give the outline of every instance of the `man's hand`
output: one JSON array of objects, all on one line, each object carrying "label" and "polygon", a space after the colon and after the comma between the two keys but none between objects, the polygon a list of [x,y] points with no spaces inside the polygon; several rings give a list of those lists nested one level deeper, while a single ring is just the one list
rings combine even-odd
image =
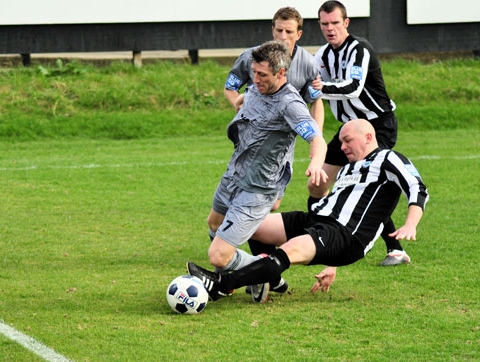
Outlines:
[{"label": "man's hand", "polygon": [[244,98],[244,94],[240,94],[234,101],[234,103],[233,105],[235,109],[235,111],[237,114],[243,105]]},{"label": "man's hand", "polygon": [[406,239],[407,240],[416,240],[416,229],[414,226],[410,226],[404,225],[396,230],[395,232],[389,234],[388,236],[393,237],[394,237],[398,240]]},{"label": "man's hand", "polygon": [[406,239],[407,240],[416,240],[416,228],[423,214],[423,210],[418,206],[414,205],[410,205],[408,209],[408,213],[406,219],[405,224],[399,228],[394,232],[389,234],[390,237],[394,237],[398,240]]},{"label": "man's hand", "polygon": [[321,168],[310,167],[306,170],[305,175],[310,178],[309,179],[309,183],[310,183],[316,186],[327,183],[328,179],[328,176],[326,172]]},{"label": "man's hand", "polygon": [[320,75],[318,75],[312,82],[312,87],[317,90],[322,90],[323,85],[321,81]]},{"label": "man's hand", "polygon": [[327,267],[320,273],[314,277],[318,280],[317,281],[313,286],[310,291],[312,293],[316,293],[319,289],[323,292],[328,292],[332,283],[335,280],[337,267]]}]

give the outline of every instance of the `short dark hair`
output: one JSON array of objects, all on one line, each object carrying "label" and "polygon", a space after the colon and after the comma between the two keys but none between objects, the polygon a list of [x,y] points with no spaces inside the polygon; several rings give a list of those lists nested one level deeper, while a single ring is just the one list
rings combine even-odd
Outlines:
[{"label": "short dark hair", "polygon": [[333,12],[336,8],[340,9],[342,16],[344,20],[348,17],[346,7],[339,1],[325,1],[321,6],[318,11],[318,18],[320,18],[320,13],[323,12],[329,13]]},{"label": "short dark hair", "polygon": [[268,62],[273,74],[277,74],[283,67],[287,72],[291,62],[291,56],[286,46],[283,42],[273,40],[264,43],[252,51],[252,61],[258,63],[266,61]]},{"label": "short dark hair", "polygon": [[284,7],[277,10],[277,11],[274,15],[273,19],[272,20],[272,26],[275,26],[275,22],[277,19],[286,20],[294,20],[297,22],[298,26],[297,30],[302,30],[303,24],[303,19],[299,12],[293,7]]}]

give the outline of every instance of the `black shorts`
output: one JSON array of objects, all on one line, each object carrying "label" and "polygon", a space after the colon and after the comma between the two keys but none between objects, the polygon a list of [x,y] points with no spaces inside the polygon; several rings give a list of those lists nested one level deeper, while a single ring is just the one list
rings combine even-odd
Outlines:
[{"label": "black shorts", "polygon": [[312,238],[316,248],[316,255],[308,265],[316,265],[320,264],[330,266],[342,266],[351,264],[364,257],[364,251],[360,243],[349,234],[346,229],[335,221],[329,218],[316,216],[311,214],[299,211],[282,213],[282,217],[287,238],[289,240],[297,236],[309,234]]},{"label": "black shorts", "polygon": [[[391,112],[379,118],[375,119],[369,121],[374,127],[379,148],[386,148],[390,149],[395,146],[397,139],[397,120],[393,112]],[[339,134],[341,127],[340,128],[328,144],[327,152],[325,162],[327,164],[339,166],[343,166],[349,163],[347,158],[341,148],[341,143],[339,139]]]}]

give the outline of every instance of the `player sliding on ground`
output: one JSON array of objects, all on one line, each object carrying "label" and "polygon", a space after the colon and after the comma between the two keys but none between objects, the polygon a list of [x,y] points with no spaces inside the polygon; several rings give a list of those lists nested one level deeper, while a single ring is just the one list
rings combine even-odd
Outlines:
[{"label": "player sliding on ground", "polygon": [[188,272],[202,280],[212,300],[216,300],[230,290],[249,285],[255,286],[252,290],[252,299],[257,302],[264,302],[268,299],[269,281],[280,279],[281,273],[293,264],[312,265],[322,264],[327,266],[321,273],[315,276],[317,281],[310,291],[328,291],[336,276],[336,267],[351,264],[363,258],[372,247],[382,231],[384,222],[390,218],[398,202],[401,192],[405,194],[408,200],[408,213],[404,224],[390,235],[398,239],[416,240],[416,228],[420,220],[429,197],[427,190],[416,168],[408,159],[398,152],[387,149],[379,149],[374,128],[367,120],[353,120],[342,126],[339,135],[342,150],[350,162],[339,171],[332,191],[322,199],[309,199],[309,213],[299,211],[271,214],[263,221],[255,233],[254,239],[281,247],[268,256],[229,274],[220,274],[206,270],[191,262],[187,264]]}]

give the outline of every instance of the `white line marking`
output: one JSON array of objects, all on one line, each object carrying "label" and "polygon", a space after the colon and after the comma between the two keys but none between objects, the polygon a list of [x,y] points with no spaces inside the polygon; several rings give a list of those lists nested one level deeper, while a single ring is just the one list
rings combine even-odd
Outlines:
[{"label": "white line marking", "polygon": [[[194,161],[174,161],[170,162],[144,163],[111,164],[96,164],[74,165],[33,165],[21,167],[0,167],[0,172],[21,171],[35,171],[45,169],[55,169],[59,170],[66,169],[89,169],[112,168],[127,168],[150,167],[155,167],[178,166],[192,164],[202,165],[203,164],[221,164],[228,165],[228,160],[224,160],[214,160],[198,162]],[[444,157],[433,155],[423,155],[425,156],[410,157],[411,160],[467,160],[480,159],[480,155],[472,155],[458,156]],[[308,162],[311,160],[307,158],[299,158],[294,160],[297,162]]]},{"label": "white line marking", "polygon": [[72,361],[59,354],[52,349],[44,345],[32,338],[20,332],[4,323],[0,321],[0,334],[2,334],[12,341],[16,342],[37,355],[49,362],[72,362]]},{"label": "white line marking", "polygon": [[141,163],[119,164],[96,164],[74,165],[46,165],[44,166],[34,165],[22,167],[0,167],[0,172],[15,171],[26,171],[46,169],[86,169],[109,168],[127,168],[150,167],[180,166],[190,164],[224,164],[225,166],[228,164],[228,160],[214,160],[210,161],[199,162],[181,161],[164,162],[152,163]]}]

